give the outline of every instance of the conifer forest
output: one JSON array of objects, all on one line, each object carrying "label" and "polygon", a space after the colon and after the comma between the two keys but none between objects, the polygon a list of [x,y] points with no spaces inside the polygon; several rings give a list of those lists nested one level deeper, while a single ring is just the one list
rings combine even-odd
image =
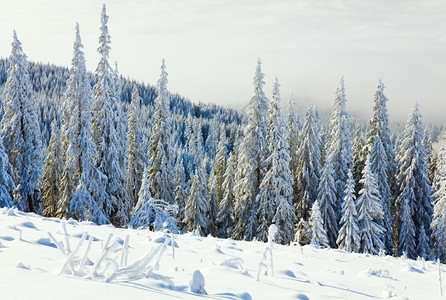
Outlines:
[{"label": "conifer forest", "polygon": [[261,59],[253,58],[252,96],[246,108],[240,111],[212,104],[194,103],[179,94],[169,92],[168,60],[161,60],[157,84],[149,85],[121,76],[116,63],[108,61],[112,47],[105,4],[101,12],[97,45],[100,58],[93,73],[87,71],[83,49],[82,26],[73,23],[73,55],[69,68],[28,61],[25,52],[33,52],[19,41],[20,32],[13,32],[10,57],[0,60],[1,107],[0,170],[0,207],[10,207],[44,216],[106,224],[124,228],[145,228],[152,231],[167,230],[176,233],[192,232],[199,236],[212,236],[225,239],[267,242],[270,225],[277,225],[276,242],[285,245],[296,243],[374,255],[384,254],[429,260],[446,261],[446,138],[442,135],[443,125],[422,123],[422,105],[414,104],[405,124],[389,121],[385,83],[378,79],[374,95],[367,100],[374,103],[370,121],[355,117],[347,111],[348,86],[341,77],[335,91],[330,112],[320,111],[313,104],[305,111],[297,111],[294,98],[281,96],[279,79],[275,79],[272,87],[266,86]]}]

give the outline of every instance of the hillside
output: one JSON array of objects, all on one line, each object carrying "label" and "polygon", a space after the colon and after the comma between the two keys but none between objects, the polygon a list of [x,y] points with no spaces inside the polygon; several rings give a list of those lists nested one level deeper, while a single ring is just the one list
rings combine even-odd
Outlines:
[{"label": "hillside", "polygon": [[[118,229],[111,226],[98,226],[87,222],[65,221],[28,214],[13,209],[1,208],[0,213],[0,291],[1,299],[160,299],[400,299],[439,299],[439,274],[437,265],[431,262],[415,261],[402,258],[372,256],[361,254],[351,254],[340,250],[318,249],[312,246],[289,246],[273,245],[273,274],[265,275],[263,268],[257,282],[258,267],[267,244],[259,242],[246,242],[203,237],[187,234],[174,236],[174,249],[169,234],[144,230]],[[204,277],[206,296],[191,292],[190,283],[194,270],[199,270]],[[83,233],[86,233],[84,242],[76,251]],[[128,249],[128,263],[123,255],[123,249]],[[67,250],[67,240],[71,251],[64,254],[61,247]],[[67,233],[65,237],[63,226],[65,222]],[[124,246],[128,235],[128,248]],[[90,240],[90,250],[86,251]],[[444,269],[441,274],[445,278]]]}]

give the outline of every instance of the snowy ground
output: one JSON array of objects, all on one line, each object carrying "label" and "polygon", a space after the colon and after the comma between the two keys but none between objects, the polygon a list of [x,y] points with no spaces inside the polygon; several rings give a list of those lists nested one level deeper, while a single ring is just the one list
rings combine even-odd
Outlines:
[{"label": "snowy ground", "polygon": [[[173,244],[171,237],[162,232],[155,233],[144,230],[129,230],[72,221],[63,221],[22,213],[16,210],[3,208],[0,213],[0,299],[222,299],[435,299],[440,298],[440,286],[438,266],[434,263],[393,258],[352,254],[337,250],[317,249],[311,246],[300,247],[275,245],[273,249],[273,277],[262,269],[259,282],[257,276],[260,261],[268,244],[257,242],[246,242],[198,237],[191,234],[175,236]],[[196,294],[190,290],[200,290],[200,279],[192,280],[194,272],[204,278],[206,295]],[[446,280],[445,267],[440,273]],[[65,222],[67,235],[63,234]]]}]

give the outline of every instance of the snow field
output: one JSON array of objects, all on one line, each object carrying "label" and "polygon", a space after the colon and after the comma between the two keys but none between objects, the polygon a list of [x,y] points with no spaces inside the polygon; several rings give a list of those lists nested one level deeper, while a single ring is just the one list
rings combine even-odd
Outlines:
[{"label": "snow field", "polygon": [[260,261],[269,265],[269,260],[261,260],[266,248],[271,246],[267,243],[226,240],[209,237],[198,237],[191,233],[173,236],[168,233],[143,230],[119,229],[107,225],[97,226],[90,222],[65,221],[28,214],[12,209],[2,208],[0,214],[0,299],[142,299],[146,298],[163,299],[331,299],[440,299],[439,273],[444,278],[444,265],[439,272],[436,262],[416,261],[400,258],[354,254],[332,249],[319,249],[311,247],[273,245],[274,276],[271,276],[270,266],[261,269],[258,282],[257,277]]}]

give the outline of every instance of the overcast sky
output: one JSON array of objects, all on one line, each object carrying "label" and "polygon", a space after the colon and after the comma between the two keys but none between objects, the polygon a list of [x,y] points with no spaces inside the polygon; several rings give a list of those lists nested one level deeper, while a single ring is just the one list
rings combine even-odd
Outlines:
[{"label": "overcast sky", "polygon": [[[337,1],[307,0],[244,1],[240,0],[162,0],[106,1],[112,45],[111,61],[117,60],[121,74],[153,85],[159,77],[161,60],[165,57],[169,75],[169,89],[196,101],[210,102],[232,107],[244,107],[253,94],[252,84],[257,58],[261,57],[266,78],[265,93],[271,95],[273,76],[280,78],[283,107],[291,94],[295,95],[299,109],[306,110],[310,102],[323,109],[331,106],[339,79],[343,74],[345,81],[349,112],[370,117],[373,103],[373,93],[380,77],[386,86],[385,92],[389,99],[388,106],[391,120],[405,120],[415,102],[419,102],[425,122],[444,120],[446,115],[446,0],[341,0]],[[0,57],[9,57],[13,29],[15,29],[30,60],[68,66],[71,62],[75,22],[79,22],[89,70],[93,71],[99,58],[96,51],[100,22],[100,10],[104,1],[82,0],[67,1],[55,0],[34,1],[16,0],[0,0]]]}]

